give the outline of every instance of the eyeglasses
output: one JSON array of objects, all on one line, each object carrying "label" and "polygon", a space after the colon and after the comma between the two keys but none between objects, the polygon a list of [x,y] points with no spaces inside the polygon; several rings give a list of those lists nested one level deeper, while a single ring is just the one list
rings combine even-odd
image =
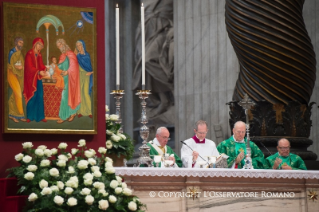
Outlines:
[{"label": "eyeglasses", "polygon": [[168,140],[172,139],[171,138],[162,136],[160,135],[163,139]]},{"label": "eyeglasses", "polygon": [[277,147],[281,150],[289,150],[291,148],[289,147]]},{"label": "eyeglasses", "polygon": [[201,135],[207,134],[207,132],[199,132],[197,131],[195,132]]}]

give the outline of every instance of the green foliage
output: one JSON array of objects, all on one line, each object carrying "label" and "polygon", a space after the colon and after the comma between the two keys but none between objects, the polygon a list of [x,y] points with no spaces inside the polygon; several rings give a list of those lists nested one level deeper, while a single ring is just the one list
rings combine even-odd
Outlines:
[{"label": "green foliage", "polygon": [[[112,159],[105,156],[107,152],[105,148],[99,148],[98,152],[102,155],[98,157],[94,149],[87,149],[85,140],[81,139],[79,142],[80,149],[72,149],[72,154],[66,152],[67,144],[61,143],[58,148],[50,150],[45,146],[41,145],[37,149],[33,149],[32,142],[27,142],[22,144],[24,149],[23,152],[14,157],[20,164],[20,166],[8,169],[9,173],[8,177],[17,177],[19,186],[21,185],[19,192],[29,196],[25,211],[32,212],[66,212],[91,211],[89,212],[106,211],[143,211],[145,207],[127,186],[121,177],[115,175],[115,170],[112,164]],[[104,200],[104,205],[99,201]]]}]

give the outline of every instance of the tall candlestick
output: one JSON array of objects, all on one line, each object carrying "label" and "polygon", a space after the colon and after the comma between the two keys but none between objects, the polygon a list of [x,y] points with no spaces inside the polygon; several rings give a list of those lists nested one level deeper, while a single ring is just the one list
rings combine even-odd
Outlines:
[{"label": "tall candlestick", "polygon": [[116,85],[117,89],[119,89],[120,81],[120,57],[119,52],[120,48],[119,43],[119,11],[118,4],[116,4]]},{"label": "tall candlestick", "polygon": [[144,23],[144,7],[142,2],[141,11],[141,31],[142,47],[142,89],[145,89],[145,40]]}]

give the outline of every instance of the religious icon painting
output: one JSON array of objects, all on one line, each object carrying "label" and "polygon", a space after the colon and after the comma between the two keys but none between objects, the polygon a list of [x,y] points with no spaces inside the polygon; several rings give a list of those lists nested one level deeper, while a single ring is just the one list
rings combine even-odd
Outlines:
[{"label": "religious icon painting", "polygon": [[96,40],[96,9],[45,5],[8,3],[3,2],[4,46],[4,73],[3,77],[4,93],[3,97],[4,111],[4,133],[11,133],[82,134],[97,134],[97,82],[96,69],[97,65]]}]

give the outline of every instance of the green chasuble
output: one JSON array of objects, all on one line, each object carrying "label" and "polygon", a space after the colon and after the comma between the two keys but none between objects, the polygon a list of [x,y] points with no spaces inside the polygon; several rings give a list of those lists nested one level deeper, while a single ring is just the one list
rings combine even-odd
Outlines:
[{"label": "green chasuble", "polygon": [[[246,155],[246,146],[247,140],[245,137],[245,143],[239,143],[235,142],[233,137],[232,135],[229,139],[223,141],[216,147],[220,154],[223,153],[229,156],[228,160],[227,158],[228,167],[231,168],[236,159],[238,154],[242,151],[244,151]],[[250,142],[251,153],[252,163],[254,169],[263,169],[265,161],[264,156],[262,152],[258,147],[256,144],[251,141]],[[243,159],[238,165],[238,169],[242,168],[245,164]]]},{"label": "green chasuble", "polygon": [[[168,155],[174,154],[175,160],[175,162],[178,167],[182,167],[182,162],[181,160],[170,147],[166,145],[167,152],[164,153],[170,154]],[[156,155],[160,155],[157,151],[152,145],[151,143],[147,143],[147,144],[150,148],[150,156],[153,160],[154,157],[152,156]],[[156,164],[153,162],[154,167],[156,167]],[[150,142],[152,142],[151,140]]]},{"label": "green chasuble", "polygon": [[282,162],[278,167],[277,169],[281,169],[281,166],[285,164],[286,164],[291,167],[292,167],[293,170],[307,170],[306,166],[304,162],[301,158],[300,156],[290,153],[288,157],[280,156],[277,151],[277,153],[266,158],[266,164],[270,170],[273,166],[274,165],[276,158],[280,158],[282,161]]}]

